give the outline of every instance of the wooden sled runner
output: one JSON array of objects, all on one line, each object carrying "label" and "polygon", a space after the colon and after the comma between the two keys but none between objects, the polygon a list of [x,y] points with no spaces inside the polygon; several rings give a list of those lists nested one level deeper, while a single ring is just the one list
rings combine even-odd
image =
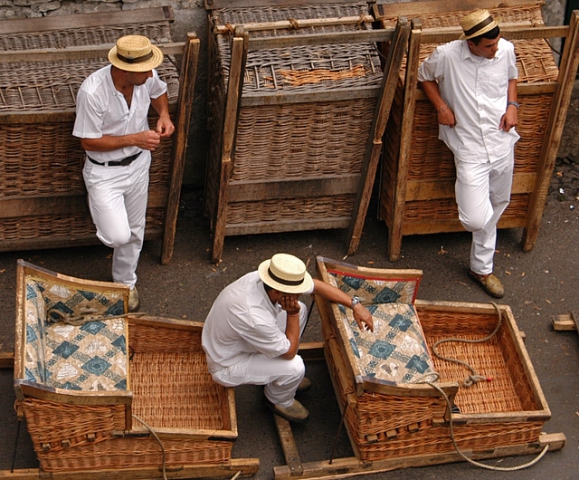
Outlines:
[{"label": "wooden sled runner", "polygon": [[231,459],[233,441],[238,437],[233,390],[215,384],[209,375],[201,345],[202,323],[127,314],[128,288],[116,284],[82,280],[41,269],[19,260],[17,272],[17,310],[14,372],[18,414],[25,418],[40,465],[39,469],[0,473],[1,478],[109,479],[169,478],[232,477],[238,473],[243,476],[254,475],[259,467],[259,459]]},{"label": "wooden sled runner", "polygon": [[[422,272],[418,270],[388,270],[359,267],[318,256],[317,265],[319,278],[353,295],[358,295],[373,314],[375,326],[373,334],[358,330],[349,310],[316,297],[322,323],[324,353],[344,423],[355,457],[301,464],[289,424],[276,419],[288,465],[275,468],[275,479],[312,478],[336,475],[374,473],[402,468],[448,463],[465,460],[461,453],[472,460],[541,453],[562,448],[566,442],[564,434],[542,434],[544,424],[551,415],[510,308],[484,304],[419,301],[416,296]],[[458,364],[446,358],[457,358],[465,364]],[[440,341],[455,337],[463,341]]]}]

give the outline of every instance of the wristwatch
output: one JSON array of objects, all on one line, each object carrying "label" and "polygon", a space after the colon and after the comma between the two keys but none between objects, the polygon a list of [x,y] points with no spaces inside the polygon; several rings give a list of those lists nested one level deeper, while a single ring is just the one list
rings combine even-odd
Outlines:
[{"label": "wristwatch", "polygon": [[351,302],[351,308],[353,309],[357,304],[361,303],[361,299],[357,296],[353,296]]},{"label": "wristwatch", "polygon": [[507,106],[513,105],[514,106],[518,109],[520,108],[520,106],[518,102],[510,101],[508,101],[507,104]]}]

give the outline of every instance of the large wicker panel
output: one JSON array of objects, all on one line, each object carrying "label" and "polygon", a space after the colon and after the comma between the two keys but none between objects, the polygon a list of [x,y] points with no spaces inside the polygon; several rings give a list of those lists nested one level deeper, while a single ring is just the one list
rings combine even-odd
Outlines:
[{"label": "large wicker panel", "polygon": [[[403,88],[404,65],[386,132],[380,198],[380,216],[391,230],[395,224],[401,224],[402,235],[463,230],[458,218],[453,189],[449,189],[449,182],[454,183],[455,175],[453,155],[443,142],[438,139],[437,115],[430,101],[423,96],[418,96],[415,106],[409,152],[408,171],[404,180],[418,189],[422,184],[429,184],[430,198],[416,198],[411,190],[407,191],[403,209],[395,207],[395,185],[402,180],[398,176],[400,145],[403,137],[408,136],[409,132],[402,132],[402,116],[405,102]],[[531,193],[528,186],[517,192],[517,179],[527,174],[537,176],[540,157],[554,94],[545,94],[519,95],[520,107],[517,130],[521,137],[515,147],[515,173],[513,193],[510,204],[503,215],[499,224],[500,228],[525,227]],[[555,82],[559,76],[550,45],[543,39],[514,40],[519,75],[518,83],[523,85],[539,82]],[[518,23],[531,27],[544,25],[539,5],[524,6],[490,9],[492,14],[501,18],[503,23]],[[423,29],[457,27],[465,11],[452,12],[420,15]],[[437,45],[423,43],[420,48],[420,63],[430,55]],[[395,18],[383,18],[383,26],[392,26]],[[526,185],[533,184],[527,179]]]},{"label": "large wicker panel", "polygon": [[[339,5],[317,5],[220,9],[210,12],[210,22],[214,29],[210,41],[210,75],[212,80],[209,125],[212,136],[206,182],[206,208],[214,229],[218,211],[226,211],[226,234],[305,230],[315,228],[342,228],[348,226],[355,198],[355,192],[330,194],[314,193],[309,195],[301,193],[302,181],[325,178],[332,181],[360,175],[366,143],[369,135],[382,77],[379,56],[373,44],[328,44],[253,50],[248,53],[243,80],[242,95],[235,134],[235,145],[232,157],[233,170],[227,187],[223,187],[221,172],[226,94],[231,60],[229,33],[216,33],[218,28],[252,23],[249,37],[276,37],[353,31],[370,28],[370,24],[344,24],[299,28],[258,29],[261,23],[291,20],[367,16],[368,7],[365,1]],[[223,190],[253,184],[265,191],[266,185],[285,184],[295,181],[296,198],[272,198],[243,201],[239,197],[222,205]],[[331,100],[300,102],[297,95],[335,93]],[[374,92],[365,98],[357,98],[348,92],[369,89]],[[324,226],[315,221],[316,217],[329,220]],[[276,101],[268,105],[268,97]]]},{"label": "large wicker panel", "polygon": [[[76,94],[83,80],[93,72],[109,63],[106,58],[94,59],[74,59],[45,62],[31,62],[11,63],[0,72],[0,181],[0,202],[24,199],[44,203],[64,197],[76,197],[86,195],[82,174],[84,154],[78,139],[72,136]],[[34,245],[45,247],[60,247],[65,238],[83,244],[99,242],[87,208],[77,203],[75,208],[63,214],[47,215],[39,212],[23,215],[21,209],[6,204],[4,213],[0,218],[0,250],[24,248]],[[148,36],[156,43],[171,42],[170,24],[167,20],[152,23],[99,26],[0,35],[0,50],[19,50],[112,44],[121,36],[127,34],[140,34]],[[147,214],[146,234],[149,239],[162,237],[173,156],[172,142],[166,141],[153,153],[150,174],[150,198],[154,199]],[[169,100],[174,114],[179,88],[179,73],[175,65],[175,59],[167,57],[158,70],[161,77],[168,85]],[[155,125],[156,117],[153,113],[149,120],[150,125]],[[28,239],[19,247],[18,239]]]}]

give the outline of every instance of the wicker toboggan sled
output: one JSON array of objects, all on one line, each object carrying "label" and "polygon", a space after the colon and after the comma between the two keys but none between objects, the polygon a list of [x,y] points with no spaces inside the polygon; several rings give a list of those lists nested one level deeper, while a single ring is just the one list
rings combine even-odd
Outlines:
[{"label": "wicker toboggan sled", "polygon": [[213,382],[208,372],[200,341],[202,323],[127,314],[128,288],[118,284],[81,280],[44,270],[19,260],[17,271],[17,304],[15,370],[16,407],[19,415],[24,416],[40,465],[39,475],[82,479],[101,478],[161,478],[169,470],[171,478],[230,477],[239,472],[244,475],[254,474],[260,465],[257,459],[231,459],[231,452],[237,429],[233,391]]}]

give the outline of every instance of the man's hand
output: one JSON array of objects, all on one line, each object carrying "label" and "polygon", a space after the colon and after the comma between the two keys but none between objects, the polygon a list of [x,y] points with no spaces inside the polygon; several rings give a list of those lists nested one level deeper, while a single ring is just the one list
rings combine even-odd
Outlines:
[{"label": "man's hand", "polygon": [[174,132],[175,128],[169,116],[160,116],[157,123],[156,131],[160,136],[162,138],[167,138],[171,136]]},{"label": "man's hand", "polygon": [[438,120],[439,124],[448,126],[451,128],[455,127],[456,122],[454,114],[452,110],[446,104],[437,110]]},{"label": "man's hand", "polygon": [[371,314],[368,309],[361,304],[354,305],[353,312],[354,319],[361,330],[366,330],[373,331],[373,318]]},{"label": "man's hand", "polygon": [[288,315],[293,315],[298,314],[300,310],[300,306],[298,300],[298,295],[283,294],[280,300],[280,304],[282,309],[286,311]]},{"label": "man's hand", "polygon": [[145,130],[145,131],[135,134],[135,146],[145,150],[153,151],[159,146],[161,139],[161,135],[153,130]]},{"label": "man's hand", "polygon": [[508,132],[511,128],[516,126],[518,122],[518,113],[517,108],[513,105],[509,105],[505,113],[501,118],[499,129]]}]

